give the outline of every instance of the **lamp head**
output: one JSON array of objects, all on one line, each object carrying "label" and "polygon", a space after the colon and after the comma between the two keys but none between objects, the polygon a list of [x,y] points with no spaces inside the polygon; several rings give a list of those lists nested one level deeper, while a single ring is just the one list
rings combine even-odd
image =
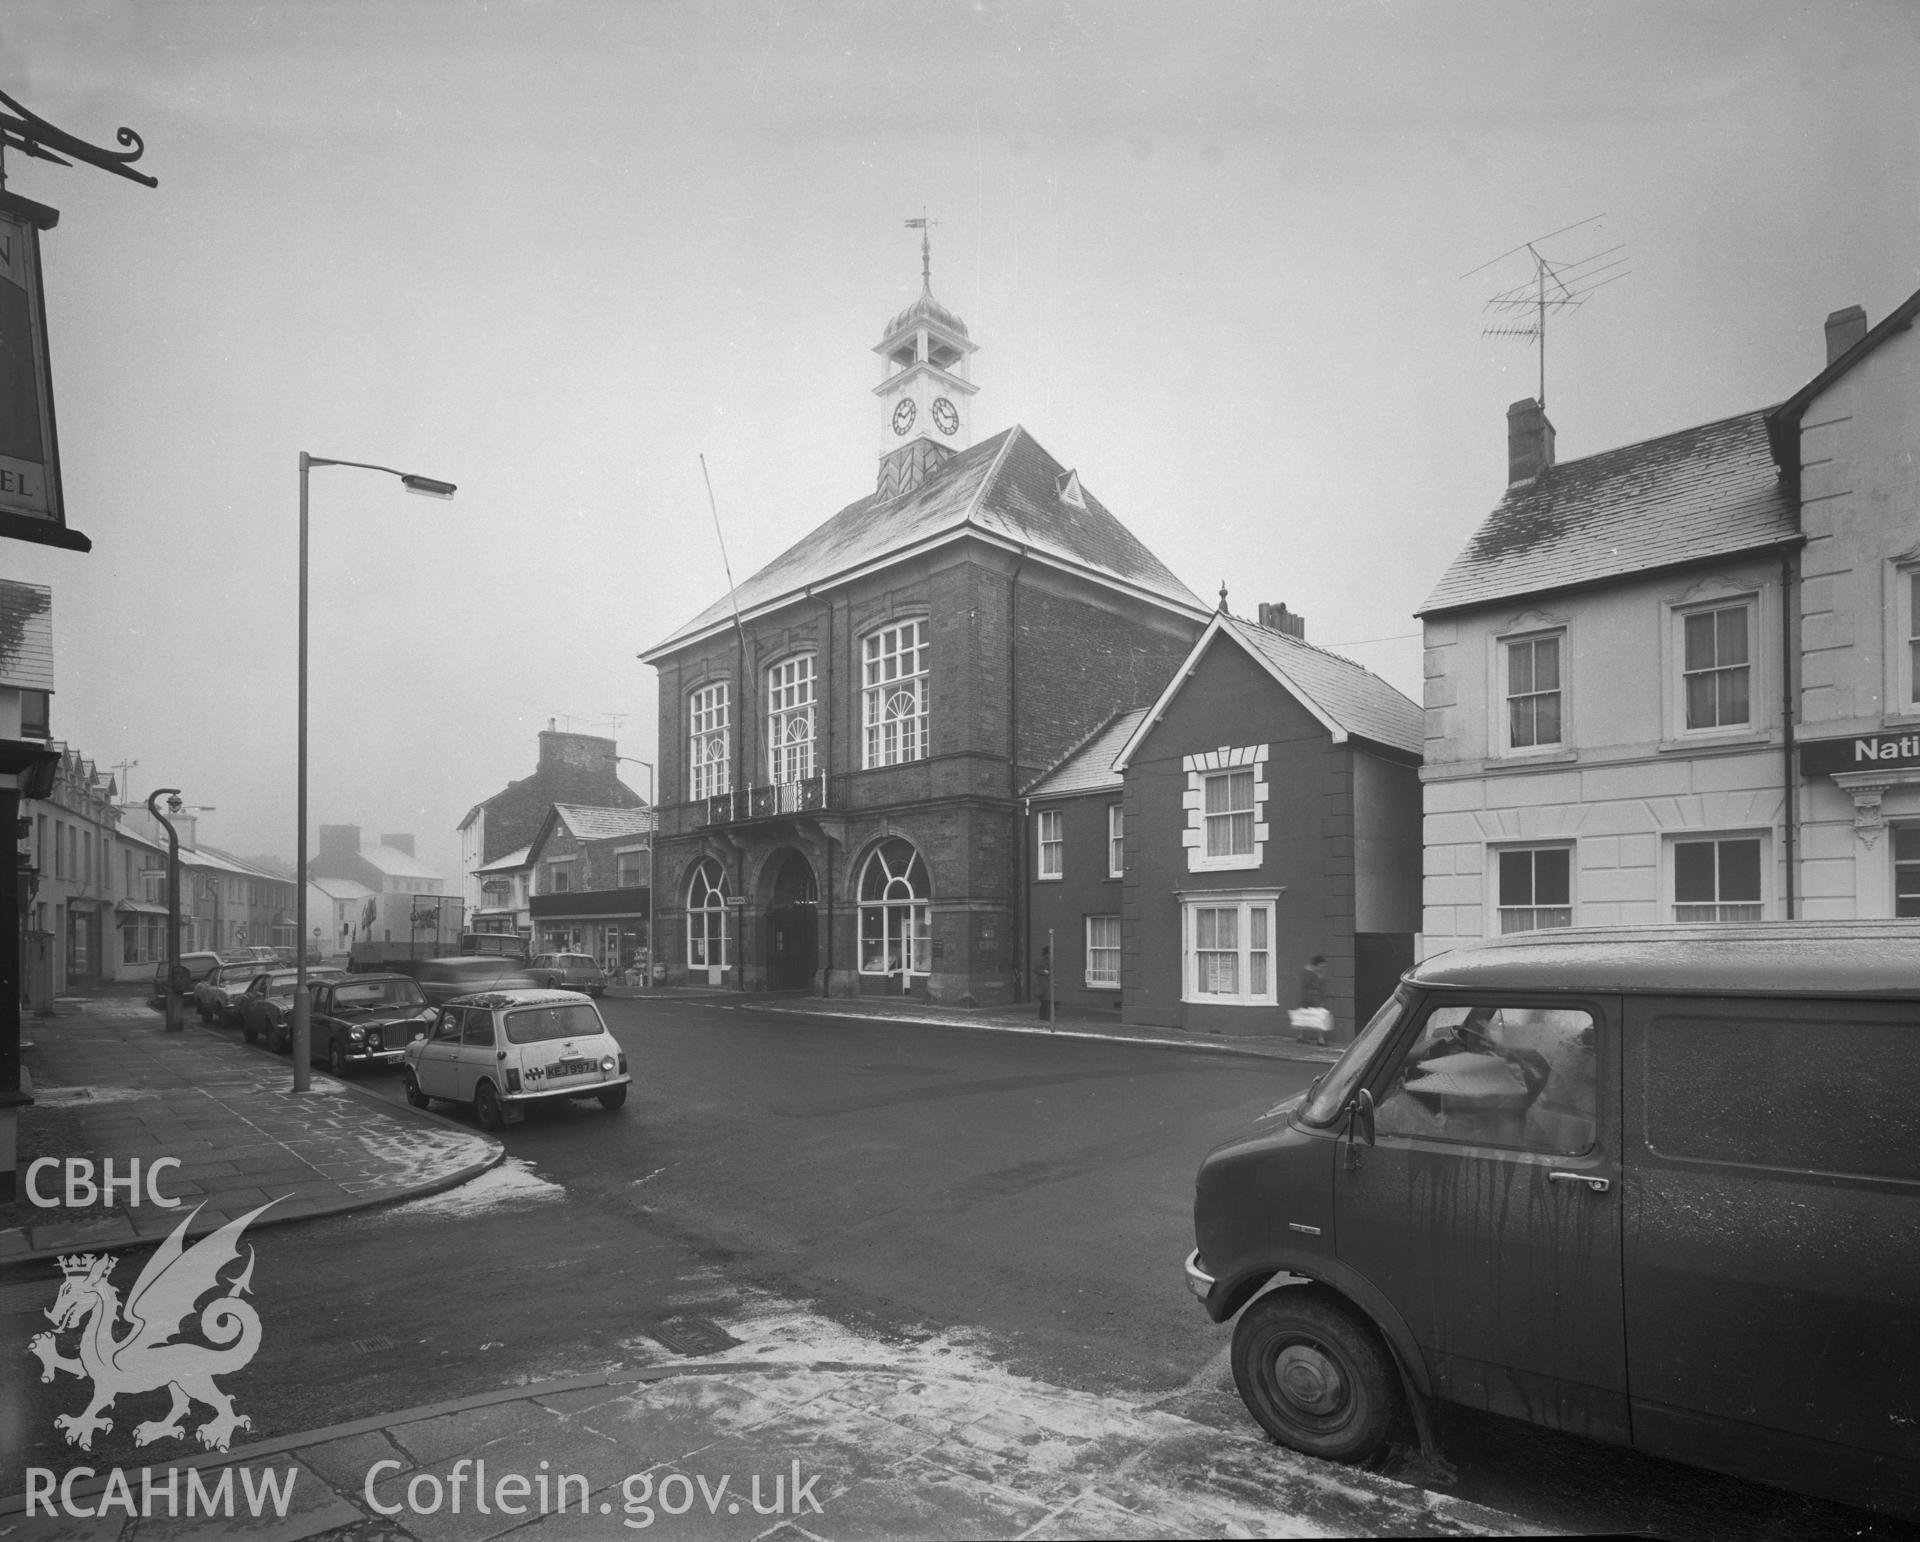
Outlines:
[{"label": "lamp head", "polygon": [[167,799],[169,811],[176,815],[182,812],[184,805],[183,798],[176,792]]},{"label": "lamp head", "polygon": [[452,483],[417,475],[403,474],[400,479],[405,489],[416,494],[443,499],[452,499],[456,490],[456,485]]}]

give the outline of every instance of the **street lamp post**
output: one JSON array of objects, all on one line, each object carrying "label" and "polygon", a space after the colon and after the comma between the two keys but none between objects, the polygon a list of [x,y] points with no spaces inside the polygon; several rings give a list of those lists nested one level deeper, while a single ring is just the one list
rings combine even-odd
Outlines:
[{"label": "street lamp post", "polygon": [[298,941],[292,1018],[293,1092],[300,1093],[310,1090],[311,997],[307,977],[307,836],[308,709],[309,473],[313,466],[340,466],[381,472],[398,478],[407,490],[421,495],[450,499],[456,491],[455,484],[412,474],[376,464],[315,457],[302,450],[299,455],[298,664],[297,747],[296,930]]},{"label": "street lamp post", "polygon": [[647,800],[652,821],[647,848],[648,876],[647,961],[645,985],[653,985],[656,959],[655,950],[655,917],[656,909],[655,882],[655,847],[658,835],[658,817],[655,796],[655,769],[651,762],[628,756],[616,756],[616,760],[638,764],[647,769],[649,789]]},{"label": "street lamp post", "polygon": [[147,800],[148,810],[166,831],[168,840],[168,901],[167,980],[165,994],[164,1027],[166,1032],[184,1032],[184,1019],[178,976],[179,970],[180,884],[178,835],[174,826],[158,808],[158,799],[167,797],[172,811],[178,813],[184,805],[177,789],[156,789]]}]

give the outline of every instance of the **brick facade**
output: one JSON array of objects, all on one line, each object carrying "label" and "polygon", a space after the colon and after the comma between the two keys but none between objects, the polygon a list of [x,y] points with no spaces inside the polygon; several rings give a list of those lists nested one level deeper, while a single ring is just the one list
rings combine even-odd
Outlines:
[{"label": "brick facade", "polygon": [[[748,989],[795,984],[841,996],[908,990],[937,999],[985,1005],[1026,995],[1017,786],[1117,710],[1141,704],[1157,691],[1198,632],[1198,622],[981,542],[961,541],[757,617],[743,629],[749,711],[741,711],[743,639],[731,628],[659,659],[661,798],[659,949],[670,980],[701,978],[689,961],[686,902],[694,868],[711,859],[725,871],[730,895],[746,899],[726,917],[728,952],[721,982]],[[733,787],[767,788],[766,671],[780,660],[810,651],[816,659],[816,763],[827,770],[822,811],[713,822],[709,806],[689,801],[689,701],[694,691],[724,679],[730,689]],[[863,770],[861,641],[878,627],[921,616],[928,620],[928,756],[903,765]],[[929,878],[928,969],[907,979],[862,967],[859,886],[868,858],[888,838],[904,839],[925,859]],[[795,880],[789,852],[803,859],[814,889],[814,963],[803,982],[782,969],[785,922],[768,919]]]}]

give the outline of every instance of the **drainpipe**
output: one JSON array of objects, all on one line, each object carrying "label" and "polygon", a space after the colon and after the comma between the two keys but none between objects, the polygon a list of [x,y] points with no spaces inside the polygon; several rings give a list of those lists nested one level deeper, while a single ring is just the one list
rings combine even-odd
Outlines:
[{"label": "drainpipe", "polygon": [[1796,920],[1797,784],[1794,687],[1793,552],[1784,549],[1781,554],[1782,611],[1781,638],[1784,809],[1783,823],[1785,919]]},{"label": "drainpipe", "polygon": [[[819,764],[819,773],[822,779],[822,813],[827,813],[833,773],[834,713],[839,701],[834,685],[837,660],[834,638],[834,613],[831,598],[817,597],[824,608],[826,621],[825,676],[819,696],[819,706],[824,726],[823,751]],[[820,892],[825,913],[821,946],[821,976],[824,994],[830,993],[833,962],[834,891],[833,884],[833,844],[831,839],[822,839],[825,871]]]},{"label": "drainpipe", "polygon": [[[1027,898],[1026,854],[1028,835],[1027,822],[1016,803],[1013,873],[1014,877],[1012,913],[1016,1001],[1027,998],[1029,960]],[[1010,579],[1009,650],[1009,799],[1018,800],[1020,790],[1018,784],[1019,704],[1018,679],[1019,577],[1029,557],[1023,546]]]}]

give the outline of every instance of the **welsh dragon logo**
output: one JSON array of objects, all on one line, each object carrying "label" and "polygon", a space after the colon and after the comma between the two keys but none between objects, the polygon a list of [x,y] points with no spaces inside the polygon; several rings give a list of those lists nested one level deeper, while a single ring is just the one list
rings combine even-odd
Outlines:
[{"label": "welsh dragon logo", "polygon": [[[45,1312],[55,1331],[36,1334],[27,1348],[41,1360],[43,1384],[61,1370],[93,1382],[93,1398],[83,1413],[54,1418],[68,1443],[90,1451],[94,1434],[110,1432],[114,1422],[103,1414],[121,1394],[169,1389],[173,1403],[165,1418],[140,1422],[132,1431],[137,1445],[187,1436],[182,1420],[195,1402],[206,1404],[215,1415],[194,1432],[206,1449],[228,1450],[235,1430],[251,1428],[251,1420],[235,1411],[232,1398],[217,1386],[213,1377],[239,1371],[253,1359],[261,1339],[261,1321],[253,1306],[240,1298],[250,1292],[254,1258],[248,1246],[245,1267],[229,1281],[220,1272],[240,1258],[239,1238],[245,1227],[278,1200],[271,1200],[185,1248],[184,1237],[200,1206],[187,1216],[161,1244],[139,1274],[122,1308],[116,1288],[107,1281],[116,1261],[109,1255],[76,1255],[57,1259],[64,1278],[54,1305]],[[201,1300],[215,1290],[222,1291],[199,1312],[198,1325],[207,1345],[178,1339]],[[77,1326],[80,1336],[77,1359],[59,1354],[55,1335]]]}]

